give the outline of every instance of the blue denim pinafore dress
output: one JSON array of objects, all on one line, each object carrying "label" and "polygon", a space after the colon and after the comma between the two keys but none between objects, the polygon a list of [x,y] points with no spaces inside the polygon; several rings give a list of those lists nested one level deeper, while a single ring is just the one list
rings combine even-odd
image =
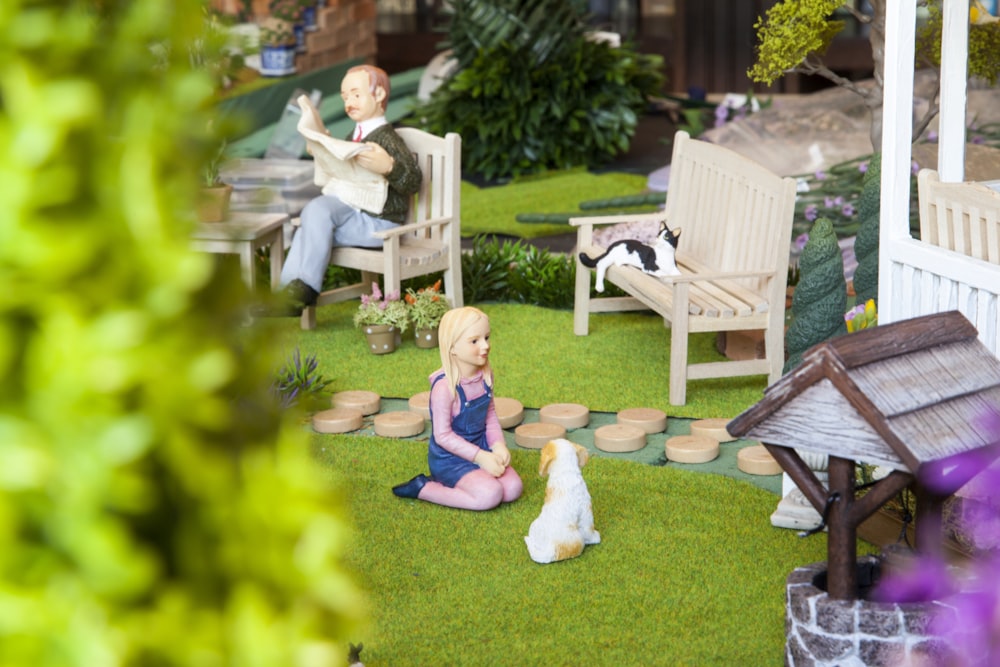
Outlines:
[{"label": "blue denim pinafore dress", "polygon": [[[452,429],[455,433],[484,450],[490,451],[486,438],[486,420],[493,391],[483,379],[485,393],[480,397],[468,402],[461,385],[456,387],[461,406],[459,413],[452,419]],[[435,442],[432,429],[428,452],[428,463],[432,479],[453,488],[463,476],[472,471],[479,469],[479,465],[450,453]],[[431,385],[432,389],[437,382],[446,377],[442,374],[435,378]],[[432,426],[434,417],[432,410],[431,414]]]}]

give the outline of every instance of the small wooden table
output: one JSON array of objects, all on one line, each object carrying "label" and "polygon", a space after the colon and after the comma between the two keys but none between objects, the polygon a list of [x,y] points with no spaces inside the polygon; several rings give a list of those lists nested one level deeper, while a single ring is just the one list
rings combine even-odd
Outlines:
[{"label": "small wooden table", "polygon": [[192,246],[199,251],[213,253],[236,254],[240,256],[241,276],[251,290],[255,289],[254,254],[258,248],[270,246],[270,265],[272,290],[278,285],[283,262],[284,250],[283,226],[289,219],[286,213],[270,213],[232,212],[225,221],[214,223],[199,223],[192,235]]}]

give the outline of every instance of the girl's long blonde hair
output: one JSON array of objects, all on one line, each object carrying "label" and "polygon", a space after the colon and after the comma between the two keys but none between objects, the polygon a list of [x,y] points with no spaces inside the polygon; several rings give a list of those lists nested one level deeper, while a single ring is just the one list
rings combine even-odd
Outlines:
[{"label": "girl's long blonde hair", "polygon": [[[482,311],[472,306],[467,306],[447,311],[439,324],[438,333],[440,357],[450,392],[455,396],[455,389],[462,378],[459,371],[458,364],[451,353],[453,347],[467,329],[481,319],[488,320],[488,316]],[[493,375],[491,366],[488,361],[482,370],[484,379],[489,386],[493,386]]]}]

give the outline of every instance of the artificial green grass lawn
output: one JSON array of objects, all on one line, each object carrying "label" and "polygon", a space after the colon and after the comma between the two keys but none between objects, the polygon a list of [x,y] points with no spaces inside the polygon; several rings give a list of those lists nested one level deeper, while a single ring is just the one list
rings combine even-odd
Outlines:
[{"label": "artificial green grass lawn", "polygon": [[535,223],[519,223],[514,218],[521,213],[574,213],[583,215],[578,206],[584,201],[644,193],[647,188],[647,176],[616,172],[595,174],[582,169],[570,169],[523,178],[499,187],[479,187],[464,180],[461,187],[462,237],[471,237],[481,234],[504,234],[529,239],[566,233],[575,229],[563,224]]},{"label": "artificial green grass lawn", "polygon": [[[362,658],[367,665],[777,665],[783,662],[785,579],[795,567],[826,559],[826,534],[805,538],[769,524],[777,496],[748,483],[716,475],[595,456],[584,470],[603,541],[574,560],[544,566],[531,562],[522,538],[543,504],[545,480],[537,476],[538,452],[512,447],[513,464],[525,481],[525,494],[515,503],[481,514],[395,498],[389,488],[426,469],[426,442],[349,435],[313,435],[318,460],[346,493],[355,531],[347,562],[367,595],[369,624],[349,640],[365,645]],[[760,399],[767,382],[764,376],[688,382],[688,405],[671,407],[668,400],[669,332],[658,317],[640,312],[590,316],[590,336],[576,337],[572,330],[572,312],[512,304],[476,304],[490,315],[497,395],[516,398],[529,408],[564,402],[581,403],[596,412],[616,412],[627,407],[657,407],[672,417],[733,417]],[[318,328],[301,332],[296,319],[270,321],[285,346],[315,355],[332,391],[371,390],[384,397],[406,398],[428,389],[427,376],[441,365],[438,350],[418,349],[408,335],[395,354],[372,355],[352,323],[356,301],[318,309]],[[494,232],[531,238],[569,231],[565,226],[516,223],[512,217],[520,212],[574,211],[580,201],[643,191],[644,176],[569,172],[482,190],[463,182],[463,236]],[[713,333],[691,336],[690,361],[721,360]]]},{"label": "artificial green grass lawn", "polygon": [[[366,645],[361,658],[371,667],[378,665],[781,665],[784,647],[785,579],[795,567],[826,560],[826,534],[805,538],[769,524],[777,496],[751,484],[721,476],[594,455],[584,471],[603,541],[571,561],[540,566],[529,559],[523,538],[542,505],[546,480],[537,476],[538,452],[512,447],[513,464],[525,482],[525,493],[517,502],[482,514],[393,497],[390,487],[426,470],[426,442],[365,436],[313,435],[318,460],[346,495],[355,532],[346,563],[367,595],[369,624],[349,640]],[[628,407],[658,407],[671,416],[731,417],[761,398],[765,377],[690,382],[687,406],[671,407],[667,399],[669,338],[660,318],[636,312],[592,316],[589,337],[572,334],[572,313],[524,305],[479,304],[490,317],[498,395],[516,398],[529,408],[556,402],[579,402],[596,411],[612,412]],[[427,376],[440,366],[439,351],[419,349],[408,336],[396,353],[373,356],[351,322],[356,303],[320,308],[316,330],[301,332],[295,319],[273,321],[282,340],[318,357],[320,373],[333,380],[331,391],[366,389],[387,397],[405,398],[428,389]],[[691,359],[718,359],[713,336],[696,336]]]},{"label": "artificial green grass lawn", "polygon": [[[495,370],[497,395],[518,399],[525,407],[540,408],[551,403],[580,403],[593,411],[612,412],[635,407],[657,408],[674,417],[734,417],[761,398],[767,376],[689,381],[685,406],[670,406],[668,397],[669,333],[659,317],[643,313],[621,313],[592,315],[589,336],[577,337],[572,332],[572,312],[517,304],[478,304],[491,318],[491,362]],[[316,354],[319,372],[333,380],[332,391],[369,390],[385,397],[406,398],[429,389],[427,376],[441,366],[438,349],[418,349],[407,331],[403,345],[392,354],[374,356],[368,350],[362,333],[353,327],[352,318],[358,304],[351,302],[318,308],[318,328],[300,332],[297,319],[288,318],[275,322],[305,354]],[[723,360],[715,348],[715,334],[693,335],[689,350],[692,361]]]},{"label": "artificial green grass lawn", "polygon": [[356,436],[316,436],[317,457],[346,492],[355,530],[347,564],[368,598],[368,624],[349,640],[364,643],[363,660],[367,665],[415,666],[438,665],[568,665],[781,665],[784,647],[785,580],[794,567],[826,560],[826,534],[801,539],[795,532],[771,527],[768,518],[775,505],[775,496],[752,485],[716,476],[593,456],[584,470],[602,543],[588,547],[579,558],[541,566],[530,559],[522,538],[543,504],[546,480],[537,476],[538,452],[514,448],[512,463],[526,484],[520,500],[485,513],[462,511],[392,496],[389,487],[427,469],[425,443]]}]

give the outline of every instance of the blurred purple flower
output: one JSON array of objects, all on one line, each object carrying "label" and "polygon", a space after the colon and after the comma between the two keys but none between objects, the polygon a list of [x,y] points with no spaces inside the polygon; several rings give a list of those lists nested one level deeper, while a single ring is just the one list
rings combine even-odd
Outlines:
[{"label": "blurred purple flower", "polygon": [[920,168],[920,166],[916,161],[912,161],[911,164],[911,172],[914,176],[915,175],[919,172]]},{"label": "blurred purple flower", "polygon": [[726,106],[719,104],[715,109],[714,115],[715,119],[715,126],[716,128],[720,127],[726,123],[728,119],[729,114],[729,110]]},{"label": "blurred purple flower", "polygon": [[985,143],[985,139],[982,135],[976,134],[971,139],[971,144],[981,145]]},{"label": "blurred purple flower", "polygon": [[928,142],[937,142],[938,138],[938,134],[935,130],[930,130],[927,134],[927,138]]},{"label": "blurred purple flower", "polygon": [[854,215],[855,211],[854,206],[850,203],[845,203],[841,209],[842,214],[847,217],[850,217]]},{"label": "blurred purple flower", "polygon": [[844,201],[844,200],[843,196],[839,196],[839,195],[834,198],[833,202],[834,206],[840,207],[839,206],[843,205]]},{"label": "blurred purple flower", "polygon": [[[946,641],[955,658],[947,664],[963,667],[991,667],[1000,664],[1000,643],[996,639],[1000,625],[1000,556],[995,551],[973,558],[960,574],[952,574],[945,562],[927,557],[917,558],[908,570],[888,574],[878,585],[873,597],[882,601],[907,602],[936,600],[943,605],[931,621],[930,631]],[[923,465],[920,471],[920,482],[936,494],[950,495],[973,477],[972,487],[984,490],[987,499],[963,500],[961,521],[963,531],[981,549],[996,549],[1000,542],[1000,515],[996,506],[1000,501],[1000,466],[993,465],[1000,442],[1000,412],[995,408],[977,421],[979,433],[989,434],[985,445],[975,450]]]},{"label": "blurred purple flower", "polygon": [[[931,623],[930,629],[936,635],[946,638],[955,655],[954,665],[992,667],[997,664],[999,646],[994,646],[993,631],[998,622],[998,593],[993,577],[983,578],[984,573],[980,573],[970,590],[961,591],[941,601],[953,608],[953,613],[937,613]],[[991,569],[995,572],[1000,563],[994,563]]]},{"label": "blurred purple flower", "polygon": [[869,165],[869,163],[867,162],[863,162],[858,165],[858,169],[860,173],[867,173]]},{"label": "blurred purple flower", "polygon": [[[802,233],[794,240],[794,244],[796,249],[801,252],[804,248],[808,241],[809,236],[808,233]],[[806,215],[808,219],[808,217],[808,206]]]},{"label": "blurred purple flower", "polygon": [[817,180],[824,180],[827,178],[827,174],[823,171],[821,170],[817,170],[814,175]]},{"label": "blurred purple flower", "polygon": [[804,213],[806,219],[811,222],[816,220],[818,216],[818,209],[816,205],[812,204],[806,206]]},{"label": "blurred purple flower", "polygon": [[824,208],[831,208],[835,207],[836,203],[834,198],[830,196],[826,196],[824,199]]},{"label": "blurred purple flower", "polygon": [[953,584],[947,572],[947,566],[936,559],[928,558],[916,558],[905,567],[891,573],[879,582],[872,594],[874,600],[884,602],[908,603],[940,600],[953,593]]}]

